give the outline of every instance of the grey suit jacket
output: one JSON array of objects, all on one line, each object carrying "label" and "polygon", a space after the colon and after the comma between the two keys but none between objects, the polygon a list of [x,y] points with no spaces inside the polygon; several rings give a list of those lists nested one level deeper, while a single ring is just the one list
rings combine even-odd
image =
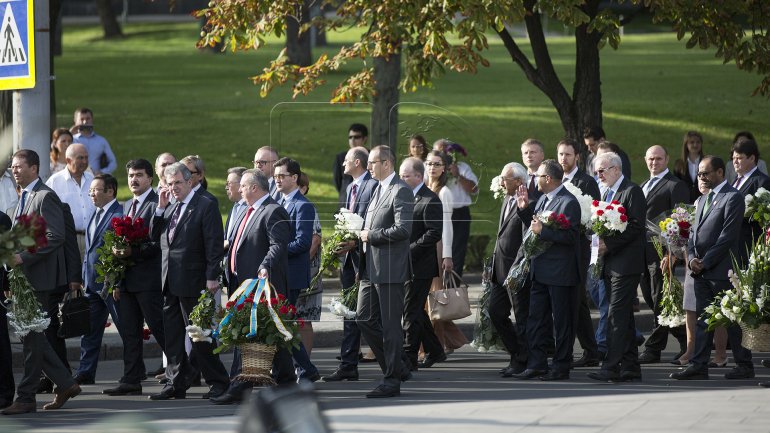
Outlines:
[{"label": "grey suit jacket", "polygon": [[370,202],[366,215],[365,229],[369,229],[368,240],[363,257],[364,271],[362,279],[367,279],[374,284],[404,283],[411,278],[411,266],[409,250],[414,204],[414,197],[409,187],[402,181],[395,177],[389,186],[380,191],[378,200]]},{"label": "grey suit jacket", "polygon": [[66,237],[64,217],[61,202],[56,193],[42,182],[39,178],[37,183],[31,192],[26,196],[23,214],[36,214],[42,216],[47,223],[46,236],[48,245],[31,253],[25,249],[19,253],[23,261],[21,268],[35,291],[44,292],[55,291],[59,286],[67,284],[67,268],[63,245]]},{"label": "grey suit jacket", "polygon": [[710,208],[704,216],[703,209],[707,193],[697,200],[694,234],[690,238],[688,245],[688,260],[691,261],[696,258],[701,259],[704,268],[701,277],[711,280],[728,280],[728,271],[732,269],[732,256],[738,257],[740,246],[740,233],[745,207],[744,200],[740,193],[727,183],[714,197]]}]

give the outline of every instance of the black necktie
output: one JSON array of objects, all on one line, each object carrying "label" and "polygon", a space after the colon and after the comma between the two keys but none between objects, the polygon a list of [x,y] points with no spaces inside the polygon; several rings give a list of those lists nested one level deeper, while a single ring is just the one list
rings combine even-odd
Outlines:
[{"label": "black necktie", "polygon": [[179,202],[172,216],[172,219],[169,225],[168,233],[168,237],[169,243],[173,241],[175,230],[177,226],[181,210],[184,204],[183,202]]}]

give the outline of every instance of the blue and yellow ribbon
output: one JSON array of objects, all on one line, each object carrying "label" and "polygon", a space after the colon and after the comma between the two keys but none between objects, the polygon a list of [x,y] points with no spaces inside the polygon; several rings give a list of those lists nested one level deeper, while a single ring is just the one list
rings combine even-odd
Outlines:
[{"label": "blue and yellow ribbon", "polygon": [[234,313],[239,305],[243,304],[252,292],[254,292],[253,302],[250,314],[250,331],[245,337],[252,338],[256,337],[258,329],[257,310],[260,300],[264,297],[268,305],[268,311],[279,332],[284,336],[284,340],[289,342],[294,336],[288,331],[273,307],[271,298],[272,290],[267,278],[261,278],[259,279],[251,279],[245,280],[233,294],[228,298],[228,303],[235,301],[234,307],[229,309],[227,314],[218,325],[212,336],[216,338],[219,334],[221,329],[230,322]]}]

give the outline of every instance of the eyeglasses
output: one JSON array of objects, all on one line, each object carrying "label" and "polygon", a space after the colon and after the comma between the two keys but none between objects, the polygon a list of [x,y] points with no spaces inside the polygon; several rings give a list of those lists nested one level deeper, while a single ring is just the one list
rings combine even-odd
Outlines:
[{"label": "eyeglasses", "polygon": [[193,174],[200,174],[200,171],[195,171],[191,170],[190,173]]},{"label": "eyeglasses", "polygon": [[706,177],[713,173],[713,171],[705,171],[703,172],[699,172],[697,173],[697,177]]},{"label": "eyeglasses", "polygon": [[351,135],[347,138],[350,140],[356,140],[361,139],[364,137],[361,135]]},{"label": "eyeglasses", "polygon": [[602,174],[608,170],[614,168],[615,168],[615,166],[611,166],[603,169],[597,169],[596,172],[597,173],[601,175]]},{"label": "eyeglasses", "polygon": [[256,160],[252,163],[256,166],[263,166],[268,164],[272,164],[276,162],[276,160]]},{"label": "eyeglasses", "polygon": [[173,162],[165,162],[160,164],[161,167],[164,167],[174,164]]},{"label": "eyeglasses", "polygon": [[376,160],[374,161],[367,161],[367,166],[372,166],[376,164],[377,163],[381,163],[385,161],[386,160]]},{"label": "eyeglasses", "polygon": [[274,178],[281,180],[285,179],[284,178],[293,176],[295,175],[290,174],[286,174],[280,173],[282,174],[276,174],[275,173]]},{"label": "eyeglasses", "polygon": [[439,162],[426,162],[424,165],[431,167],[437,167],[444,166],[444,164]]},{"label": "eyeglasses", "polygon": [[88,192],[89,194],[93,194],[99,192],[106,192],[106,189],[89,189]]}]

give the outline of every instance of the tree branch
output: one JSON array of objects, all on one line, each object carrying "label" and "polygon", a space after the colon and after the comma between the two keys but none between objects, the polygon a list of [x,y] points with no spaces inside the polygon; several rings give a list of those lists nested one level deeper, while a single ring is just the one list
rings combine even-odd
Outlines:
[{"label": "tree branch", "polygon": [[529,0],[525,6],[530,13],[524,17],[530,41],[531,46],[539,74],[543,81],[544,87],[543,91],[551,98],[554,103],[570,101],[570,95],[564,87],[555,71],[545,38],[543,29],[539,14],[533,11],[534,1]]},{"label": "tree branch", "polygon": [[504,44],[514,62],[520,66],[528,80],[537,86],[541,91],[546,92],[545,85],[540,75],[524,53],[523,53],[506,28],[501,29],[503,30],[497,32]]}]

